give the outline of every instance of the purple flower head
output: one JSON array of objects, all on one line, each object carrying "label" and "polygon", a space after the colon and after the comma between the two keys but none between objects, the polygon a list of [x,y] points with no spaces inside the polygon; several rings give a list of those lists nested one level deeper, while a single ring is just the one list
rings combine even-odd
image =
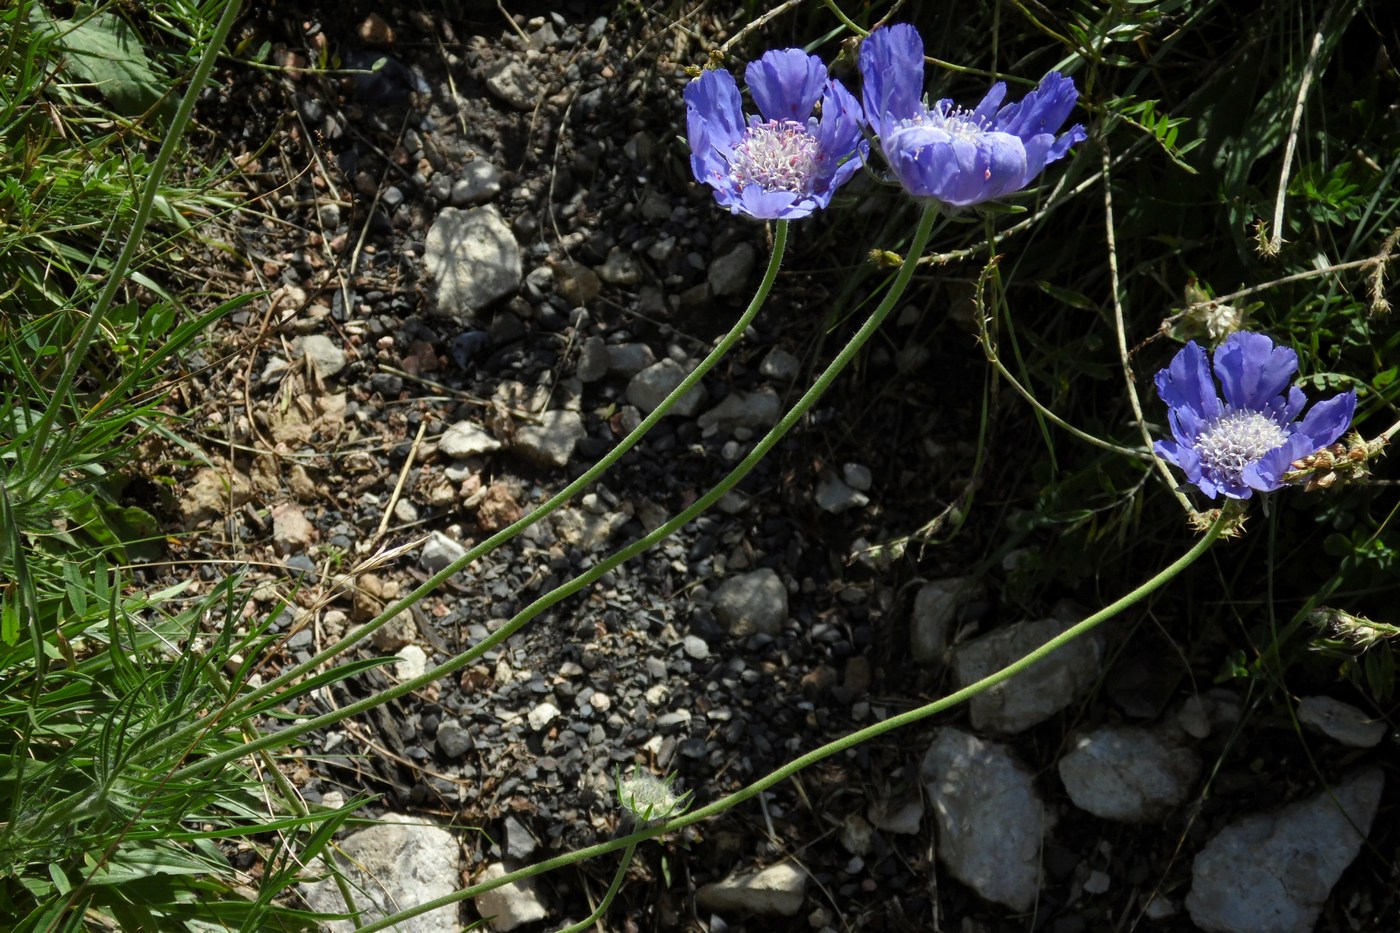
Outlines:
[{"label": "purple flower head", "polygon": [[1267,492],[1280,488],[1293,462],[1335,442],[1349,426],[1356,409],[1356,394],[1352,390],[1316,404],[1300,422],[1295,420],[1308,401],[1302,391],[1289,383],[1298,366],[1297,354],[1290,348],[1277,346],[1265,335],[1242,331],[1231,334],[1214,352],[1214,374],[1224,392],[1222,403],[1203,351],[1194,341],[1188,342],[1155,380],[1159,396],[1167,403],[1173,440],[1155,442],[1156,453],[1183,470],[1188,480],[1213,500],[1220,494],[1237,499],[1251,498],[1253,491]]},{"label": "purple flower head", "polygon": [[1072,80],[1053,71],[1019,102],[1000,107],[1006,95],[1006,85],[998,81],[974,110],[965,110],[944,99],[929,108],[922,101],[924,64],[922,39],[908,23],[874,30],[861,44],[859,56],[865,116],[880,140],[880,145],[896,179],[911,195],[935,199],[956,209],[1003,197],[1027,186],[1047,164],[1063,157],[1074,144],[1088,138],[1084,126],[1077,124],[1057,137],[1056,132],[1072,112],[1079,95]]},{"label": "purple flower head", "polygon": [[[705,71],[684,89],[692,169],[696,179],[714,188],[717,201],[732,211],[761,219],[797,219],[829,204],[834,193],[864,162],[870,146],[863,138],[859,104],[843,85],[829,77],[821,60],[798,49],[772,50],[748,65],[744,75],[761,116],[752,116],[745,126],[740,94],[734,78],[725,70]],[[812,115],[818,100],[822,101],[820,119]]]}]

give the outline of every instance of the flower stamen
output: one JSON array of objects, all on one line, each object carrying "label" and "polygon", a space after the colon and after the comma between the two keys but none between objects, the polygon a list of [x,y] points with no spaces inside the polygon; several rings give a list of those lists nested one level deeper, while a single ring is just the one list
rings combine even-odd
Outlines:
[{"label": "flower stamen", "polygon": [[1288,433],[1266,415],[1260,412],[1247,410],[1229,413],[1220,418],[1199,436],[1195,446],[1203,466],[1214,475],[1220,476],[1235,484],[1241,484],[1243,472],[1248,466],[1287,441]]},{"label": "flower stamen", "polygon": [[805,196],[812,193],[823,156],[818,139],[810,133],[805,125],[794,121],[769,121],[748,126],[742,141],[735,146],[729,159],[730,177],[739,191],[748,184],[755,184],[766,191],[789,191]]}]

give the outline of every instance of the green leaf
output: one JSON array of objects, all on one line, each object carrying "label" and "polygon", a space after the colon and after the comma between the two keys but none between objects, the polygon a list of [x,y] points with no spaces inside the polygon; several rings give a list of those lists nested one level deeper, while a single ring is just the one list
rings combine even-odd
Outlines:
[{"label": "green leaf", "polygon": [[37,7],[33,12],[36,24],[54,36],[53,47],[65,54],[64,68],[74,76],[93,85],[116,111],[126,116],[139,116],[149,111],[162,101],[164,93],[137,36],[128,24],[118,16],[107,12],[92,12],[89,6],[79,5],[76,19],[68,20],[53,19]]}]

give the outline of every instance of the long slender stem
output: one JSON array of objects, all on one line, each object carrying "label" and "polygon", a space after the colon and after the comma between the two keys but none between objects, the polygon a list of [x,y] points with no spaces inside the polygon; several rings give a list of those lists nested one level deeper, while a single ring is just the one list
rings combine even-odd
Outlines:
[{"label": "long slender stem", "polygon": [[366,711],[459,670],[518,631],[540,613],[593,582],[611,570],[676,532],[724,496],[786,435],[825,392],[888,315],[906,289],[917,265],[913,260],[927,246],[939,209],[930,205],[922,215],[912,241],[909,254],[882,302],[822,374],[801,398],[728,475],[692,505],[645,536],[590,569],[534,601],[475,648],[411,680],[331,712],[302,721],[296,725],[195,762],[176,772],[173,778],[182,779],[202,771],[217,768],[258,750],[284,744],[299,736]]},{"label": "long slender stem", "polygon": [[624,851],[621,863],[606,894],[598,906],[590,916],[584,920],[562,929],[557,933],[581,933],[596,922],[602,917],[620,889],[622,882],[635,854],[637,843],[633,841]]},{"label": "long slender stem", "polygon": [[[780,220],[775,226],[773,247],[768,266],[753,299],[732,328],[707,356],[642,422],[591,468],[528,515],[489,537],[405,596],[388,606],[378,615],[311,658],[236,699],[233,704],[178,731],[152,748],[152,753],[189,742],[217,718],[226,717],[231,710],[251,708],[344,652],[434,591],[453,575],[551,513],[599,477],[649,432],[678,400],[694,387],[742,337],[765,302],[775,282],[785,252],[789,223]],[[478,645],[467,664],[502,639],[489,640],[489,646]]]},{"label": "long slender stem", "polygon": [[947,696],[868,727],[815,749],[729,796],[660,825],[635,834],[571,852],[405,910],[362,928],[356,933],[375,933],[422,913],[477,896],[495,888],[539,875],[578,861],[603,855],[661,834],[676,831],[726,811],[776,785],[805,768],[862,743],[945,711],[1007,680],[1158,590],[1202,557],[1236,516],[1234,502],[1224,507],[1204,534],[1185,554],[1137,588],[1062,633],[1029,654],[994,673]]}]

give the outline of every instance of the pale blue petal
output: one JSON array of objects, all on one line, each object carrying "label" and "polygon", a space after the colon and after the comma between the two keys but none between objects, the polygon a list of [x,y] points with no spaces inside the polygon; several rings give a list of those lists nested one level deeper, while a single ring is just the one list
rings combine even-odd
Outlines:
[{"label": "pale blue petal", "polygon": [[1226,402],[1232,410],[1262,411],[1285,391],[1298,367],[1297,355],[1291,348],[1275,346],[1272,340],[1264,335],[1240,330],[1230,335],[1214,353],[1215,376],[1220,380]]},{"label": "pale blue petal", "polygon": [[745,78],[756,105],[766,120],[805,122],[811,114],[827,83],[827,70],[818,57],[809,55],[799,48],[768,51],[759,60],[749,63],[745,72]]},{"label": "pale blue petal", "polygon": [[922,39],[912,25],[897,24],[875,30],[861,42],[858,65],[862,76],[862,97],[866,119],[880,138],[886,136],[893,122],[909,118],[922,111],[921,101],[924,67]]}]

